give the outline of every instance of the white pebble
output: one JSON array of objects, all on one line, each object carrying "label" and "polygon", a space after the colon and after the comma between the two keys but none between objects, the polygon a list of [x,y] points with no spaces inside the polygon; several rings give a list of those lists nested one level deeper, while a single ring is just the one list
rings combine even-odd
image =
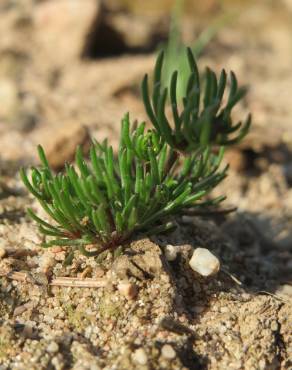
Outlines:
[{"label": "white pebble", "polygon": [[171,360],[175,358],[176,357],[176,353],[172,346],[168,344],[166,344],[162,347],[161,352],[162,356],[166,359]]},{"label": "white pebble", "polygon": [[278,322],[274,320],[273,322],[272,320],[271,326],[271,330],[275,332],[278,331],[279,327],[278,323],[276,323]]},{"label": "white pebble", "polygon": [[203,276],[207,277],[215,274],[219,272],[220,266],[220,262],[218,258],[211,253],[208,249],[204,248],[196,248],[191,259],[189,262],[191,268],[198,273]]},{"label": "white pebble", "polygon": [[176,259],[177,255],[177,247],[170,244],[168,244],[167,246],[166,244],[165,251],[165,256],[168,261],[174,261]]},{"label": "white pebble", "polygon": [[55,342],[54,341],[52,342],[48,345],[47,350],[50,353],[54,353],[58,352],[59,348],[59,345]]},{"label": "white pebble", "polygon": [[138,348],[133,354],[133,358],[134,362],[135,362],[140,365],[146,365],[148,361],[147,355],[144,349],[142,348]]}]

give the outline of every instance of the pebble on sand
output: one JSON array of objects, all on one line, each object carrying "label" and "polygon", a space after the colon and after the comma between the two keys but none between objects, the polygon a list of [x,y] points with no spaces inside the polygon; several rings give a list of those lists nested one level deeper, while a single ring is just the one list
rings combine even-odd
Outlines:
[{"label": "pebble on sand", "polygon": [[165,251],[165,256],[168,261],[174,261],[176,259],[177,255],[177,247],[170,244],[168,244],[167,246],[166,244]]},{"label": "pebble on sand", "polygon": [[219,272],[220,266],[220,260],[207,249],[205,248],[196,248],[189,262],[191,268],[202,276],[207,277],[215,274]]},{"label": "pebble on sand", "polygon": [[118,284],[117,288],[121,295],[122,295],[128,299],[130,300],[133,299],[137,296],[138,292],[138,290],[136,285],[130,282],[125,281]]},{"label": "pebble on sand", "polygon": [[132,357],[134,362],[140,365],[146,365],[148,361],[147,355],[144,349],[143,348],[139,348],[133,353]]},{"label": "pebble on sand", "polygon": [[175,358],[176,357],[176,353],[172,346],[168,344],[166,344],[162,347],[161,352],[162,355],[165,359],[170,360],[171,360]]}]

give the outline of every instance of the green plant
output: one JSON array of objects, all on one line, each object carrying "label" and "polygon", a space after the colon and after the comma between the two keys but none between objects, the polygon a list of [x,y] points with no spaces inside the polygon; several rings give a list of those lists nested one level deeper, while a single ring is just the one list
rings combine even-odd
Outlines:
[{"label": "green plant", "polygon": [[[178,71],[180,78],[177,85],[177,95],[179,99],[183,98],[189,76],[189,69],[188,62],[185,57],[185,47],[183,42],[182,29],[182,16],[185,11],[185,0],[176,0],[173,7],[168,37],[167,42],[162,46],[165,56],[164,70],[162,76],[162,86],[167,87],[174,69]],[[217,34],[219,30],[229,22],[235,18],[235,15],[225,11],[213,20],[207,28],[200,32],[191,48],[194,55],[197,59],[199,57],[210,42]]]},{"label": "green plant", "polygon": [[[21,177],[28,190],[36,197],[47,214],[55,221],[54,225],[41,219],[29,208],[28,214],[37,222],[42,233],[53,238],[45,243],[45,247],[56,245],[70,246],[70,257],[76,249],[86,256],[95,256],[106,250],[113,250],[127,241],[137,232],[156,233],[167,231],[175,226],[174,216],[184,212],[202,207],[219,204],[224,198],[206,199],[205,196],[226,176],[227,166],[221,169],[220,165],[224,152],[224,146],[234,144],[243,138],[248,131],[250,123],[250,115],[244,125],[232,123],[231,110],[247,91],[238,87],[235,75],[231,73],[231,85],[226,105],[221,104],[226,85],[226,74],[223,70],[218,81],[214,72],[208,69],[205,86],[202,90],[198,69],[191,50],[187,48],[187,59],[190,67],[188,83],[183,101],[178,103],[176,93],[177,72],[173,72],[169,89],[162,87],[161,78],[163,63],[163,52],[158,56],[153,76],[153,89],[150,95],[147,74],[143,79],[142,92],[145,109],[153,125],[152,129],[146,130],[145,123],[131,126],[128,113],[122,120],[121,138],[117,159],[107,141],[101,144],[95,141],[90,150],[90,160],[86,161],[79,147],[76,153],[77,168],[66,163],[64,173],[53,175],[43,149],[39,146],[39,156],[42,164],[40,168],[32,168],[30,179],[24,169],[21,170]],[[169,97],[171,104],[171,113],[165,108]]]}]

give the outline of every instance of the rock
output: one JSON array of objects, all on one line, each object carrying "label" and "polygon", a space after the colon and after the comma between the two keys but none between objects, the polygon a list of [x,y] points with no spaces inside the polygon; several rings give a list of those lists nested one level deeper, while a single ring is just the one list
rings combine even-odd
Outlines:
[{"label": "rock", "polygon": [[134,264],[140,266],[138,267],[151,276],[160,276],[163,271],[163,267],[161,259],[161,251],[159,247],[148,239],[143,239],[138,242],[134,242],[132,245],[132,249],[137,253],[132,258]]},{"label": "rock", "polygon": [[[157,46],[159,40],[167,39],[169,25],[165,17],[158,15],[147,16],[146,14],[130,14],[127,12],[113,12],[105,7],[97,29],[96,30],[96,38],[90,41],[93,47],[95,41],[95,50],[99,50],[99,53],[112,54],[122,53],[128,50],[151,50]],[[131,26],[129,29],[129,22]]]},{"label": "rock", "polygon": [[48,275],[51,271],[54,266],[57,262],[53,256],[53,254],[52,253],[48,253],[43,255],[40,260],[40,264],[41,272],[42,272],[46,275]]},{"label": "rock", "polygon": [[225,158],[226,162],[230,165],[230,167],[236,171],[242,171],[246,169],[248,165],[248,162],[246,157],[243,151],[242,151],[239,149],[233,148],[226,151]]},{"label": "rock", "polygon": [[59,348],[59,345],[54,341],[53,341],[48,345],[47,350],[50,353],[54,353],[58,352]]},{"label": "rock", "polygon": [[133,361],[137,364],[140,365],[146,365],[148,361],[147,355],[144,349],[142,348],[137,348],[139,349],[135,350],[132,356]]},{"label": "rock", "polygon": [[167,344],[162,347],[161,352],[162,355],[165,359],[170,360],[174,359],[176,357],[176,353],[172,346],[168,344]]},{"label": "rock", "polygon": [[25,325],[22,332],[22,336],[25,338],[30,339],[34,339],[34,333],[33,328],[29,325]]},{"label": "rock", "polygon": [[119,279],[127,280],[128,277],[133,276],[140,280],[145,279],[145,275],[147,277],[159,276],[160,277],[163,272],[163,268],[161,258],[161,250],[158,246],[147,239],[142,239],[137,242],[133,242],[131,245],[133,256],[122,255],[117,257],[113,262],[111,270],[114,275]]},{"label": "rock", "polygon": [[65,361],[62,354],[60,353],[57,354],[57,355],[52,358],[51,363],[52,364],[54,369],[59,370],[63,370],[65,367]]},{"label": "rock", "polygon": [[48,2],[41,2],[36,5],[34,15],[35,33],[37,48],[43,52],[48,57],[48,61],[51,61],[55,64],[63,65],[67,62],[70,63],[75,59],[81,56],[85,40],[90,32],[92,32],[93,25],[96,21],[98,17],[100,6],[99,0],[76,0],[72,1],[62,0],[52,0]]},{"label": "rock", "polygon": [[130,282],[125,281],[118,284],[117,288],[120,293],[120,294],[127,298],[129,300],[133,299],[137,296],[138,292],[137,286],[134,284]]},{"label": "rock", "polygon": [[170,244],[168,244],[165,248],[164,250],[166,259],[169,261],[174,261],[176,259],[178,251],[177,252],[177,247]]},{"label": "rock", "polygon": [[51,167],[57,170],[63,168],[65,162],[71,162],[74,158],[77,146],[83,147],[85,152],[89,147],[90,143],[90,139],[88,131],[86,127],[82,126],[79,122],[66,121],[53,127],[48,125],[36,131],[34,137],[35,144],[41,144],[44,148]]},{"label": "rock", "polygon": [[50,248],[50,252],[54,254],[56,254],[60,253],[64,251],[64,247],[58,246],[54,246]]},{"label": "rock", "polygon": [[275,320],[274,319],[271,323],[270,327],[273,332],[277,332],[279,328],[279,325],[277,321]]},{"label": "rock", "polygon": [[220,267],[220,263],[217,257],[212,254],[208,249],[204,248],[196,248],[191,259],[189,262],[191,268],[198,273],[203,276],[207,277],[215,274],[219,272]]}]

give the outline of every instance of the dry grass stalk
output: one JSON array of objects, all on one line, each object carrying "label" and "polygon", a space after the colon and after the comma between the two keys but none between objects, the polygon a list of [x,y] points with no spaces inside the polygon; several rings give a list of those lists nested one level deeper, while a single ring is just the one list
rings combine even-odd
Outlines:
[{"label": "dry grass stalk", "polygon": [[[59,286],[70,287],[91,288],[100,288],[106,286],[107,280],[105,279],[81,278],[63,277],[59,277],[51,280],[48,284],[50,286]],[[35,280],[31,274],[24,272],[10,272],[7,274],[1,275],[9,279],[29,283],[36,284]]]}]

